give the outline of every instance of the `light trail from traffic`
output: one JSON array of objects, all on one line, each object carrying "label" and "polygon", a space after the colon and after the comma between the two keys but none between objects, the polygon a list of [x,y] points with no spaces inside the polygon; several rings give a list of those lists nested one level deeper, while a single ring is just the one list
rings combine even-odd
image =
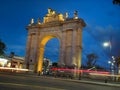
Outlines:
[{"label": "light trail from traffic", "polygon": [[32,70],[27,69],[15,68],[3,67],[0,67],[0,70],[7,70],[20,71],[34,71]]}]

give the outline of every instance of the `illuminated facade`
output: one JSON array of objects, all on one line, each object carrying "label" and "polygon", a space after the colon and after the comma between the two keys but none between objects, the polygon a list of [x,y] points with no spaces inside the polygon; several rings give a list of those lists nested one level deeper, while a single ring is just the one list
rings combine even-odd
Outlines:
[{"label": "illuminated facade", "polygon": [[49,8],[48,10],[48,14],[44,17],[43,23],[41,23],[39,17],[37,23],[34,23],[34,19],[31,19],[31,21],[29,25],[28,25],[26,29],[28,30],[27,44],[26,49],[26,59],[25,57],[26,63],[26,68],[28,68],[37,72],[42,72],[42,68],[44,55],[44,48],[46,44],[48,41],[49,40],[53,38],[58,38],[60,42],[60,52],[58,64],[62,66],[62,65],[71,66],[75,66],[78,68],[80,68],[81,64],[81,59],[82,41],[82,28],[86,25],[83,19],[78,18],[77,13],[77,12],[74,13],[74,17],[72,18],[68,18],[68,14],[66,12],[64,16],[61,14],[56,13],[55,11]]},{"label": "illuminated facade", "polygon": [[11,67],[14,68],[23,68],[24,66],[24,59],[25,58],[21,57],[14,56],[11,61]]}]

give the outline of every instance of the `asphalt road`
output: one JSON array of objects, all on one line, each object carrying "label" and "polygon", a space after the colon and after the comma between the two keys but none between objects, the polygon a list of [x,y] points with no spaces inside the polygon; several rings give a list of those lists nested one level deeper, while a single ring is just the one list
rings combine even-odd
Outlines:
[{"label": "asphalt road", "polygon": [[99,85],[92,84],[82,83],[70,81],[62,80],[54,78],[46,77],[36,76],[32,75],[34,76],[25,76],[21,75],[13,74],[0,73],[0,90],[120,90],[120,88],[118,87],[109,86]]}]

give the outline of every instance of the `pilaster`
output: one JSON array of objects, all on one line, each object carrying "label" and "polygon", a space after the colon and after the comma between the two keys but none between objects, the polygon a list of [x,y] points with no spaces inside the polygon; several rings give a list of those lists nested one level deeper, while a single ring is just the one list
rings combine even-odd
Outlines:
[{"label": "pilaster", "polygon": [[62,34],[62,38],[60,46],[60,59],[59,64],[61,65],[65,65],[65,44],[66,32],[63,31]]},{"label": "pilaster", "polygon": [[30,54],[31,48],[30,50],[31,46],[30,48],[31,44],[31,35],[29,33],[27,39],[26,52],[26,58],[25,56],[26,63],[25,61],[26,65],[26,68],[29,68],[29,62]]}]

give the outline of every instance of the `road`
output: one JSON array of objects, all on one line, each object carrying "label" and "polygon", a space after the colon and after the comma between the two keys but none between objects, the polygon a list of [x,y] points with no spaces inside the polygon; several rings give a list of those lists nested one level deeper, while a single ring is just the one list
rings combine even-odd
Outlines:
[{"label": "road", "polygon": [[30,76],[19,75],[11,73],[12,74],[0,73],[0,90],[120,90],[120,88],[119,87],[115,87],[102,85],[89,84],[85,83],[76,82],[64,80],[58,79],[51,77],[35,76],[34,75]]}]

